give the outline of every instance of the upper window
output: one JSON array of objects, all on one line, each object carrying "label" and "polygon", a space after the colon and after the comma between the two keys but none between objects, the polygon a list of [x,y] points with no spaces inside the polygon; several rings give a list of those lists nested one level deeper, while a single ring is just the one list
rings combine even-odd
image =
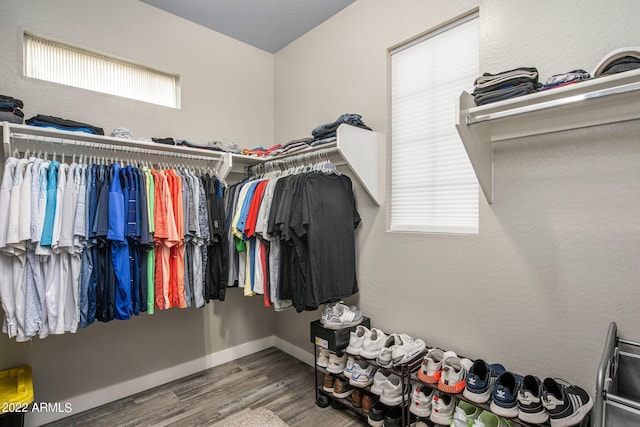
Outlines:
[{"label": "upper window", "polygon": [[462,91],[472,88],[479,69],[479,23],[478,14],[473,14],[397,48],[391,51],[391,212],[390,227],[391,231],[477,234],[479,227],[479,192],[477,180],[465,150],[455,128],[456,102]]},{"label": "upper window", "polygon": [[166,73],[108,56],[25,33],[24,37],[25,59],[24,71],[26,76],[38,79],[124,97],[174,108],[179,108],[179,76]]}]

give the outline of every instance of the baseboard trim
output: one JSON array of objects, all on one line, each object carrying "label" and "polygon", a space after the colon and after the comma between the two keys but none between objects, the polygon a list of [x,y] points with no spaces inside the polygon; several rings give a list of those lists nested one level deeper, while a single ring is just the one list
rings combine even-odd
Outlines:
[{"label": "baseboard trim", "polygon": [[[102,405],[140,392],[201,371],[251,354],[275,346],[296,357],[301,358],[278,346],[276,340],[284,341],[274,336],[270,336],[252,341],[209,354],[201,358],[133,379],[69,398],[55,406],[60,409],[68,407],[72,408],[72,413],[60,412],[31,412],[25,415],[25,426],[30,427],[40,426],[69,416],[73,414],[88,410]],[[285,343],[300,352],[305,352],[291,344]],[[313,364],[313,355],[310,356]]]},{"label": "baseboard trim", "polygon": [[315,362],[313,354],[295,345],[276,336],[274,338],[274,343],[275,347],[296,358],[311,366],[315,366]]}]

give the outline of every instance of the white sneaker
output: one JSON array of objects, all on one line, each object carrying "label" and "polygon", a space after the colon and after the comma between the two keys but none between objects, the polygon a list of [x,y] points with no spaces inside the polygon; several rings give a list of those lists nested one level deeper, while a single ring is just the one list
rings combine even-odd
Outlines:
[{"label": "white sneaker", "polygon": [[379,370],[375,373],[373,380],[373,384],[371,388],[371,392],[379,396],[383,394],[383,385],[386,381],[387,380],[387,376],[383,371]]},{"label": "white sneaker", "polygon": [[370,334],[365,336],[363,342],[362,348],[360,352],[360,356],[369,359],[375,359],[380,353],[381,349],[382,349],[387,338],[386,334],[377,328],[373,328],[370,330]]},{"label": "white sneaker", "polygon": [[331,373],[336,374],[344,373],[343,372],[346,366],[347,357],[346,352],[340,357],[335,354],[331,353],[329,357],[329,361],[326,370]]},{"label": "white sneaker", "polygon": [[473,421],[472,427],[512,427],[511,422],[500,417],[491,412],[487,411],[482,411],[478,417]]},{"label": "white sneaker", "polygon": [[439,381],[441,375],[442,361],[448,357],[455,357],[457,356],[455,352],[451,351],[443,352],[445,351],[435,348],[433,348],[427,352],[422,363],[421,367],[418,372],[419,379],[426,383],[434,384]]},{"label": "white sneaker", "polygon": [[388,367],[392,366],[393,361],[392,354],[392,350],[394,346],[402,343],[402,339],[400,334],[394,333],[389,335],[385,341],[378,356],[377,355],[376,361],[378,365],[384,367]]},{"label": "white sneaker", "polygon": [[452,420],[455,406],[455,399],[448,394],[436,392],[432,399],[432,411],[430,415],[430,419],[433,423],[437,424],[450,425]]},{"label": "white sneaker", "polygon": [[398,406],[403,400],[403,393],[406,398],[410,388],[410,384],[405,383],[403,388],[402,379],[398,375],[391,373],[382,385],[383,392],[380,397],[381,402],[389,406]]},{"label": "white sneaker", "polygon": [[473,422],[477,419],[481,412],[481,409],[465,401],[460,400],[457,405],[455,409],[452,422],[451,427],[467,427],[471,426]]},{"label": "white sneaker", "polygon": [[418,356],[426,347],[426,345],[424,341],[420,339],[415,339],[407,334],[400,334],[400,343],[396,343],[396,345],[392,347],[391,357],[394,366],[409,362]]},{"label": "white sneaker", "polygon": [[328,349],[322,348],[321,348],[319,353],[318,356],[316,363],[317,366],[326,368],[328,365],[330,352]]},{"label": "white sneaker", "polygon": [[372,384],[374,380],[374,376],[376,373],[377,367],[363,360],[359,360],[354,363],[354,369],[349,381],[350,384],[356,387],[366,387]]},{"label": "white sneaker", "polygon": [[414,384],[412,393],[411,400],[410,412],[419,417],[428,417],[431,413],[431,407],[434,390],[430,387],[419,384]]},{"label": "white sneaker", "polygon": [[328,329],[336,330],[351,326],[355,326],[361,323],[363,319],[362,313],[358,310],[340,303],[330,306],[327,311],[326,318],[321,317],[320,321],[323,326]]},{"label": "white sneaker", "polygon": [[355,358],[352,356],[348,356],[347,359],[343,374],[346,378],[351,378],[352,375],[354,371],[355,365]]},{"label": "white sneaker", "polygon": [[353,355],[360,355],[363,347],[364,341],[371,333],[368,328],[362,325],[358,325],[355,331],[350,333],[350,338],[349,343],[345,351]]},{"label": "white sneaker", "polygon": [[440,378],[438,382],[438,389],[447,393],[454,394],[461,393],[464,389],[466,384],[465,380],[467,371],[458,357],[447,357],[442,363],[442,369]]}]

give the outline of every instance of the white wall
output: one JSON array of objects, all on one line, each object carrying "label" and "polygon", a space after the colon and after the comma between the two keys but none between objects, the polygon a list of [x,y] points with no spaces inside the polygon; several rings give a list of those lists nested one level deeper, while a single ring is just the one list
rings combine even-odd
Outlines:
[{"label": "white wall", "polygon": [[[386,204],[378,209],[356,183],[357,202],[363,220],[357,236],[360,294],[355,300],[372,320],[372,325],[390,332],[403,332],[425,339],[428,345],[454,350],[463,355],[501,363],[517,373],[562,377],[593,392],[597,368],[609,321],[617,321],[621,335],[638,339],[639,312],[635,307],[639,297],[640,257],[638,212],[640,208],[640,149],[637,143],[640,121],[636,121],[499,143],[494,146],[494,205],[488,205],[481,194],[479,236],[386,233]],[[580,68],[590,71],[607,52],[617,47],[637,45],[640,3],[633,1],[554,1],[550,0],[412,1],[359,0],[279,52],[275,64],[275,93],[276,141],[285,141],[307,133],[318,123],[331,121],[344,112],[361,113],[366,124],[388,136],[387,49],[479,5],[481,26],[481,72],[498,72],[521,66],[538,66],[542,81],[553,74]],[[277,314],[277,336],[312,351],[307,322],[319,317],[317,312],[302,316],[292,313]]]},{"label": "white wall", "polygon": [[[273,139],[273,55],[181,19],[138,1],[63,0],[43,1],[0,1],[0,93],[23,99],[27,118],[40,113],[91,123],[105,128],[106,134],[119,125],[131,128],[136,136],[182,137],[199,143],[215,139],[247,146],[260,143],[270,144]],[[73,335],[55,336],[29,343],[15,343],[0,335],[0,370],[25,363],[33,368],[35,395],[38,402],[56,402],[179,365],[231,347],[273,335],[274,314],[262,307],[262,300],[245,298],[237,288],[227,291],[227,301],[212,303],[204,309],[174,309],[149,316],[144,314],[129,321],[94,325]],[[182,109],[177,110],[26,78],[22,74],[22,34],[25,30],[164,70],[181,74]]]}]

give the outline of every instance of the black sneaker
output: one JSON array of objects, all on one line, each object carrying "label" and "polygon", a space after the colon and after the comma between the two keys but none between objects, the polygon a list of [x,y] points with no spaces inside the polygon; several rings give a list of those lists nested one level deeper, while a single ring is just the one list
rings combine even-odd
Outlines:
[{"label": "black sneaker", "polygon": [[526,375],[523,380],[522,386],[518,393],[518,417],[523,421],[534,424],[541,424],[547,422],[549,415],[543,406],[541,398],[542,392],[542,385],[539,378],[531,375]]},{"label": "black sneaker", "polygon": [[385,414],[383,426],[386,427],[402,427],[402,418],[403,418],[402,414],[403,408],[398,406],[390,407],[390,410]]},{"label": "black sneaker", "polygon": [[384,423],[385,414],[391,409],[379,401],[378,400],[371,408],[368,415],[368,422],[370,426],[377,427],[383,427]]},{"label": "black sneaker", "polygon": [[548,411],[552,427],[565,427],[577,425],[588,415],[593,405],[593,401],[588,393],[580,387],[574,386],[563,382],[559,384],[554,378],[545,378],[542,384],[542,401],[544,408]]},{"label": "black sneaker", "polygon": [[317,406],[321,408],[325,408],[331,405],[331,398],[325,394],[320,392],[317,397],[316,402]]}]

